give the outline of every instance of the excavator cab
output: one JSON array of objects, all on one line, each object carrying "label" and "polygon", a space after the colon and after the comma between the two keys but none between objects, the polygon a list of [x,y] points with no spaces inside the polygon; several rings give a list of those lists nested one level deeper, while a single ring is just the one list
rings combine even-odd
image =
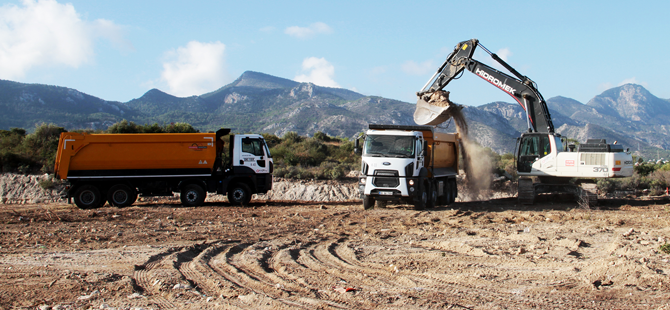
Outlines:
[{"label": "excavator cab", "polygon": [[528,133],[521,136],[517,156],[517,170],[520,172],[531,172],[532,165],[535,161],[552,153],[551,143],[549,139],[550,135],[543,133]]}]

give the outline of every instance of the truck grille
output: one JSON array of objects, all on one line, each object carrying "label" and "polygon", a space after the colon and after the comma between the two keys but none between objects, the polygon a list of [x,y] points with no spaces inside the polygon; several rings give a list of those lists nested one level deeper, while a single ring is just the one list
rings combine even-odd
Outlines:
[{"label": "truck grille", "polygon": [[376,170],[374,174],[373,183],[376,187],[389,187],[394,188],[399,186],[398,171],[392,170]]}]

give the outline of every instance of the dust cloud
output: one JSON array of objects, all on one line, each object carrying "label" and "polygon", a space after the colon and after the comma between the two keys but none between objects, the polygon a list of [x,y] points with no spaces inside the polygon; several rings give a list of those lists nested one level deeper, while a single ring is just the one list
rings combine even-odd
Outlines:
[{"label": "dust cloud", "polygon": [[462,111],[463,106],[454,103],[449,100],[449,92],[440,90],[433,93],[428,102],[429,104],[443,107],[450,106],[449,113],[455,124],[461,140],[461,150],[463,158],[463,164],[466,175],[466,184],[467,192],[460,193],[470,200],[474,200],[487,199],[491,187],[492,179],[491,172],[493,167],[489,157],[483,148],[469,138],[468,125]]}]

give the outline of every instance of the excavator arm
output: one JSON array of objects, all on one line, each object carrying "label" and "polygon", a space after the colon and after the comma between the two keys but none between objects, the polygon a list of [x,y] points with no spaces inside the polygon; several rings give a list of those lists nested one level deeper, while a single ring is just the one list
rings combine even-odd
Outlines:
[{"label": "excavator arm", "polygon": [[[534,82],[527,77],[522,75],[503,60],[480,44],[476,38],[466,41],[460,42],[435,73],[421,91],[417,92],[418,100],[414,118],[415,122],[420,125],[436,125],[450,119],[449,106],[443,107],[431,105],[428,101],[433,93],[442,89],[466,69],[497,87],[512,97],[526,111],[529,131],[554,133],[554,127],[545,101],[539,92]],[[514,77],[486,65],[472,58],[477,45],[481,47],[497,62],[507,69]]]}]

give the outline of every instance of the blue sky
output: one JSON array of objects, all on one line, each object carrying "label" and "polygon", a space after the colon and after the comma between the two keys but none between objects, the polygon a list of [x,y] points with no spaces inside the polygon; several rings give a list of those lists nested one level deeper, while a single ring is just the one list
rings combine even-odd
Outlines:
[{"label": "blue sky", "polygon": [[[659,98],[670,99],[666,76],[670,63],[668,53],[670,42],[668,38],[670,1],[643,1],[633,4],[629,1],[303,1],[85,1],[26,0],[1,2],[0,7],[0,79],[69,87],[103,99],[125,102],[140,97],[153,87],[180,97],[206,93],[228,84],[248,70],[320,85],[350,89],[363,94],[415,102],[415,94],[428,80],[458,42],[474,38],[536,82],[543,97],[565,96],[584,103],[605,90],[627,83],[640,84]],[[454,102],[476,106],[495,101],[514,102],[507,95],[467,71],[463,77],[446,86]],[[478,49],[475,59],[491,64],[489,56]]]}]

